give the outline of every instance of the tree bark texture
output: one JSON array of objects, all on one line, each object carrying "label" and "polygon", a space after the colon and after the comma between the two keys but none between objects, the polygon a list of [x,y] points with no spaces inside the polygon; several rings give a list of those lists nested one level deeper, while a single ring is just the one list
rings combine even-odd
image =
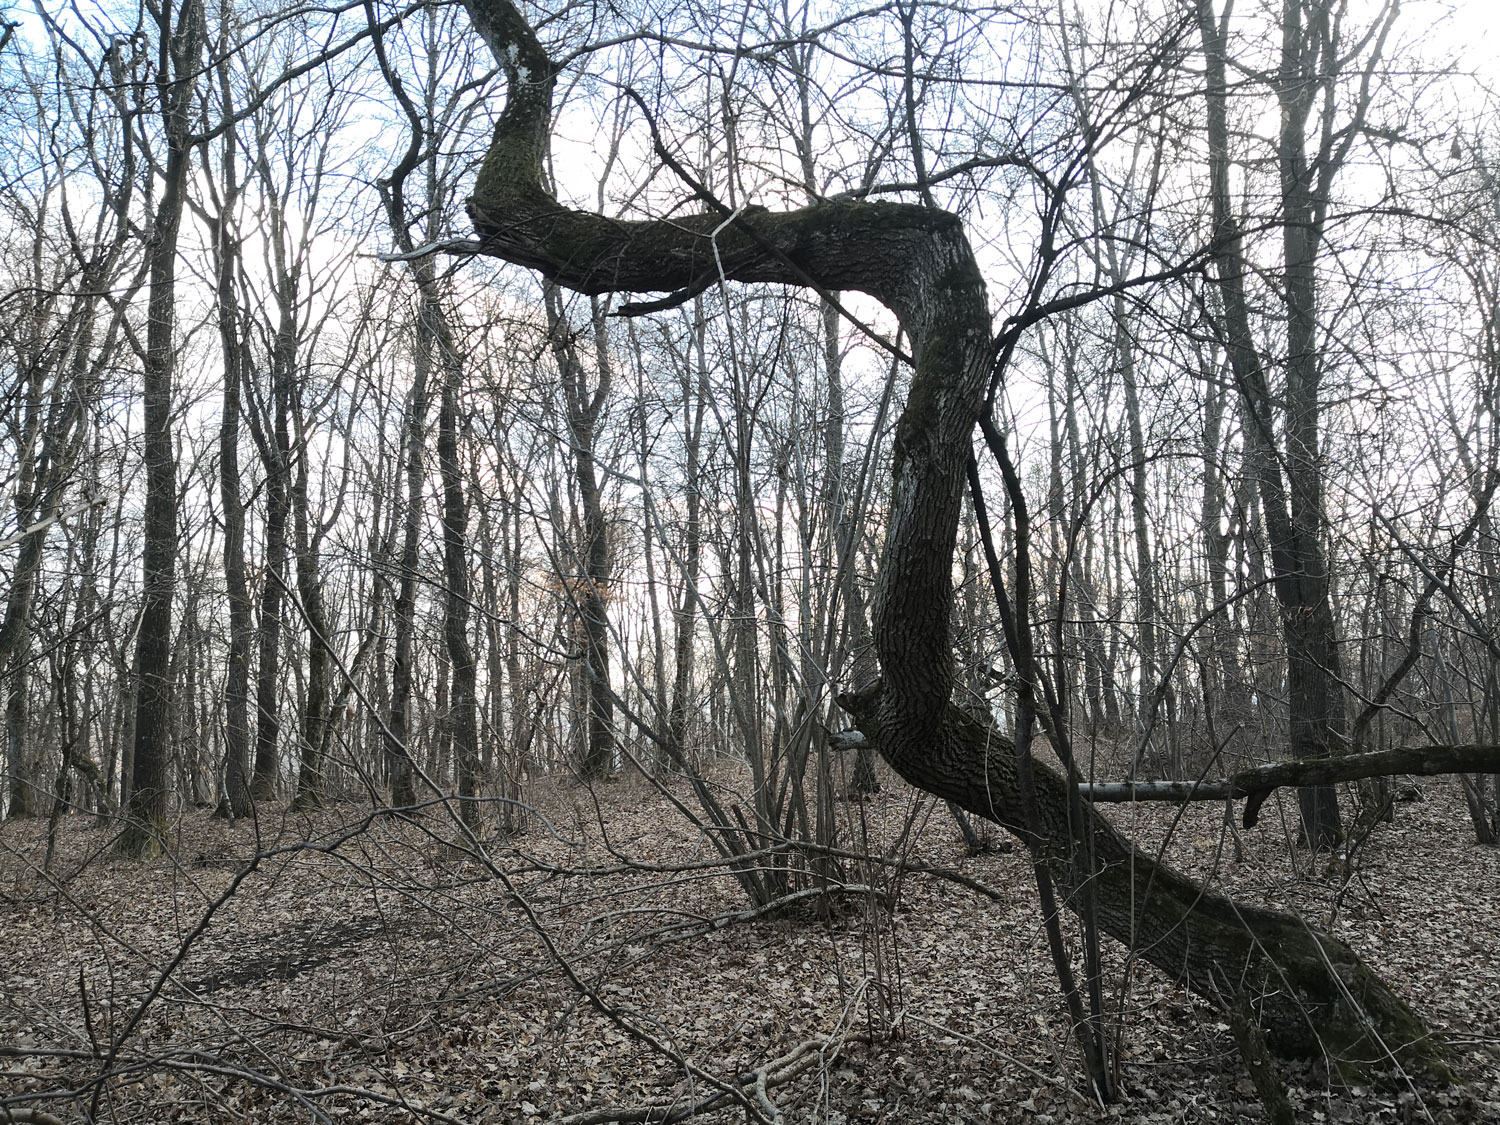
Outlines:
[{"label": "tree bark texture", "polygon": [[421,344],[436,352],[442,373],[437,450],[443,490],[444,594],[444,636],[452,677],[449,717],[457,769],[461,820],[470,830],[479,826],[477,680],[476,664],[469,639],[470,594],[468,512],[459,457],[459,401],[464,368],[434,281],[425,278],[419,308]]},{"label": "tree bark texture", "polygon": [[614,756],[613,705],[610,686],[609,623],[605,589],[610,577],[610,549],[596,462],[596,433],[598,421],[611,389],[612,375],[601,310],[592,309],[598,371],[597,385],[590,391],[584,365],[559,295],[554,289],[546,295],[551,346],[561,379],[579,497],[583,512],[583,543],[571,553],[584,564],[572,588],[583,640],[586,728],[580,776],[596,780],[610,775]]},{"label": "tree bark texture", "polygon": [[135,709],[134,750],[125,828],[116,847],[124,855],[143,855],[158,850],[166,830],[172,724],[172,605],[176,573],[178,503],[171,426],[176,362],[175,333],[177,244],[190,170],[189,112],[200,41],[200,13],[191,1],[179,13],[174,27],[169,8],[159,17],[162,54],[169,65],[158,84],[167,139],[160,194],[154,214],[148,253],[151,260],[143,377],[143,443],[146,483],[143,523],[143,597],[136,652],[138,675]]},{"label": "tree bark texture", "polygon": [[225,793],[218,813],[235,819],[251,814],[249,689],[253,632],[252,609],[245,554],[246,515],[241,483],[239,444],[245,357],[242,326],[235,291],[240,248],[230,212],[239,192],[235,174],[235,132],[229,129],[225,141],[222,196],[219,212],[211,226],[215,258],[215,303],[224,367],[222,410],[219,437],[219,481],[224,527],[223,561],[229,614],[229,641],[226,654],[224,687]]},{"label": "tree bark texture", "polygon": [[932,208],[898,203],[824,202],[788,212],[730,211],[700,190],[709,213],[627,223],[563,207],[543,187],[541,172],[550,122],[554,65],[511,0],[467,0],[466,7],[509,81],[509,93],[469,205],[485,253],[540,271],[550,281],[585,293],[674,291],[667,301],[680,303],[718,278],[865,292],[896,313],[911,343],[915,370],[895,435],[887,535],[873,609],[874,638],[883,676],[872,688],[841,699],[890,765],[910,783],[1002,825],[1023,840],[1072,904],[1082,887],[1081,857],[1091,856],[1100,925],[1146,959],[1221,1007],[1246,992],[1255,998],[1272,1044],[1291,1054],[1320,1054],[1357,1065],[1395,1055],[1408,1064],[1443,1070],[1442,1056],[1417,1016],[1344,944],[1290,915],[1241,905],[1219,897],[1136,849],[1096,810],[1070,797],[1065,779],[1040,762],[1033,763],[1035,808],[1023,807],[1015,751],[993,728],[953,706],[952,563],[974,427],[982,408],[993,358],[986,290],[959,218]]}]

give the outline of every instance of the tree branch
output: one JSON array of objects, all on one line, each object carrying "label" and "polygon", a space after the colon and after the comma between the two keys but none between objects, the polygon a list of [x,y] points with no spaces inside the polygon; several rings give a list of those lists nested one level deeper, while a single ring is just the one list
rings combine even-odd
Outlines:
[{"label": "tree branch", "polygon": [[[1082,783],[1077,787],[1082,797],[1096,803],[1225,801],[1249,797],[1244,813],[1244,828],[1255,827],[1261,806],[1276,789],[1338,783],[1391,775],[1441,776],[1451,774],[1500,773],[1500,744],[1414,746],[1328,758],[1281,761],[1245,769],[1226,778],[1189,781],[1162,780]],[[831,750],[851,751],[870,743],[858,729],[831,733],[826,741]]]},{"label": "tree branch", "polygon": [[1407,747],[1328,758],[1282,761],[1246,769],[1224,779],[1193,781],[1106,782],[1079,785],[1082,795],[1096,803],[1219,801],[1248,798],[1243,815],[1244,828],[1255,826],[1263,802],[1278,788],[1315,786],[1400,774],[1431,776],[1450,774],[1500,772],[1500,745],[1430,745]]}]

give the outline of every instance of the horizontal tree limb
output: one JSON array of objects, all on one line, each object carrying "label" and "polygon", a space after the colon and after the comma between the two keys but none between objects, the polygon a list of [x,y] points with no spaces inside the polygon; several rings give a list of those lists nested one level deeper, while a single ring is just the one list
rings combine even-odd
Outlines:
[{"label": "horizontal tree limb", "polygon": [[[1427,776],[1473,773],[1500,773],[1500,744],[1411,746],[1335,757],[1281,761],[1248,768],[1225,778],[1192,781],[1160,780],[1080,783],[1080,795],[1095,803],[1223,801],[1248,798],[1243,819],[1245,828],[1255,827],[1264,801],[1278,788],[1314,786],[1401,774]],[[828,743],[833,750],[851,750],[865,744],[865,736],[855,729],[829,734]]]},{"label": "horizontal tree limb", "polygon": [[1242,770],[1227,778],[1197,781],[1159,781],[1086,783],[1079,786],[1081,794],[1095,803],[1216,801],[1247,798],[1243,820],[1246,829],[1256,825],[1261,805],[1277,788],[1314,786],[1401,774],[1429,776],[1469,773],[1500,773],[1500,745],[1425,745],[1315,759],[1281,761]]}]

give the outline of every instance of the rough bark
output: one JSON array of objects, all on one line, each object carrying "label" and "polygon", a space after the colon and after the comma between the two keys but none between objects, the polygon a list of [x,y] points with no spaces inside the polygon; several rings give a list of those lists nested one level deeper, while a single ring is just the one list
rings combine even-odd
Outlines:
[{"label": "rough bark", "polygon": [[[1060,773],[1037,759],[1030,762],[1039,830],[1032,832],[1018,782],[1016,758],[1009,738],[955,707],[948,707],[925,754],[904,753],[891,763],[915,784],[1011,831],[1046,865],[1064,900],[1073,901],[1086,875],[1081,856],[1091,849],[1096,873],[1093,881],[1101,929],[1209,1002],[1222,1008],[1236,996],[1252,997],[1272,1047],[1283,1055],[1319,1057],[1325,1055],[1352,1072],[1395,1056],[1406,1065],[1446,1075],[1442,1049],[1428,1035],[1419,1017],[1344,943],[1293,915],[1243,904],[1214,893],[1135,847],[1093,805],[1083,804],[1084,822],[1075,839],[1088,847],[1071,846],[1068,784]],[[874,739],[892,760],[881,718],[890,709],[880,685],[840,697],[866,737]],[[1306,768],[1307,762],[1277,765]]]},{"label": "rough bark", "polygon": [[609,623],[605,592],[611,568],[608,532],[596,462],[596,433],[600,415],[611,391],[612,373],[601,309],[592,309],[598,377],[592,390],[559,294],[551,289],[546,296],[551,348],[561,376],[579,498],[583,511],[582,573],[573,589],[583,642],[586,727],[580,775],[588,780],[605,778],[611,772],[614,755],[613,706],[610,686]]},{"label": "rough bark", "polygon": [[176,574],[178,510],[175,458],[171,428],[176,361],[175,341],[177,244],[190,170],[190,121],[191,76],[196,73],[201,44],[199,10],[191,2],[181,9],[173,26],[170,9],[164,9],[158,21],[163,55],[171,64],[158,83],[167,138],[159,199],[154,213],[148,253],[151,261],[143,376],[143,443],[146,483],[143,519],[143,599],[136,651],[138,675],[135,709],[134,750],[125,828],[116,846],[122,855],[142,855],[158,850],[165,834],[169,796],[170,741],[173,723],[171,669],[172,605]]},{"label": "rough bark", "polygon": [[1098,812],[1072,798],[1062,777],[1039,762],[1033,764],[1034,808],[1021,802],[1016,754],[996,731],[952,705],[952,564],[973,428],[981,410],[991,367],[990,317],[984,286],[959,218],[939,210],[897,203],[826,202],[784,213],[734,213],[699,190],[709,212],[661,221],[622,222],[561,207],[541,183],[556,69],[511,0],[467,0],[466,7],[509,80],[509,95],[469,206],[486,253],[538,270],[551,281],[586,293],[675,291],[668,300],[681,301],[717,277],[867,293],[897,314],[912,346],[915,373],[895,434],[887,536],[872,617],[882,677],[873,688],[842,700],[891,766],[911,783],[1001,824],[1023,840],[1073,902],[1090,865],[1101,926],[1154,964],[1221,1006],[1227,993],[1253,996],[1271,1040],[1280,1050],[1301,1054],[1327,1052],[1340,1063],[1373,1062],[1394,1054],[1408,1064],[1442,1071],[1442,1056],[1418,1018],[1348,947],[1290,915],[1237,904],[1215,895],[1137,850]]},{"label": "rough bark", "polygon": [[[1198,0],[1197,13],[1207,66],[1207,115],[1217,283],[1223,303],[1224,341],[1241,400],[1247,457],[1257,478],[1268,534],[1286,651],[1291,753],[1298,758],[1322,757],[1346,748],[1346,726],[1327,568],[1320,542],[1322,501],[1318,454],[1320,361],[1315,333],[1317,214],[1302,141],[1315,84],[1297,55],[1304,49],[1293,23],[1297,5],[1289,5],[1278,95],[1283,103],[1278,155],[1282,175],[1287,383],[1284,397],[1274,396],[1251,330],[1245,280],[1249,273],[1239,224],[1232,211],[1229,181],[1226,27],[1215,19],[1211,0]],[[1316,847],[1335,843],[1343,837],[1336,794],[1326,787],[1300,793],[1304,838]],[[1286,452],[1277,450],[1271,413],[1279,401],[1285,406]]]}]

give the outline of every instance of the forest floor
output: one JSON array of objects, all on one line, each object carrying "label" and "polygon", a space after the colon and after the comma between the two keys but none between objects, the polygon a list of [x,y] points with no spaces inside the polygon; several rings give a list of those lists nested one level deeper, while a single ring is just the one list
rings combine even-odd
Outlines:
[{"label": "forest floor", "polygon": [[[30,1106],[68,1122],[605,1122],[665,1097],[690,1105],[735,1080],[773,1061],[765,1096],[789,1122],[1251,1122],[1263,1119],[1225,1023],[1149,967],[1106,949],[1119,1041],[1120,1101],[1103,1109],[1084,1097],[1042,931],[1032,874],[1019,849],[968,857],[949,814],[895,781],[871,801],[838,805],[841,846],[937,867],[990,889],[986,896],[944,874],[846,862],[835,904],[819,918],[814,897],[758,917],[703,835],[640,777],[593,787],[543,782],[525,835],[484,840],[489,866],[463,854],[442,808],[409,822],[344,804],[310,816],[277,810],[231,825],[196,810],[180,818],[169,855],[144,862],[111,857],[111,833],[82,816],[63,818],[49,868],[44,820],[0,824],[0,1112]],[[1248,901],[1294,909],[1353,944],[1449,1040],[1466,1073],[1464,1085],[1439,1091],[1394,1077],[1362,1087],[1338,1087],[1316,1065],[1285,1070],[1300,1121],[1500,1123],[1500,851],[1478,847],[1455,783],[1423,782],[1424,801],[1404,805],[1349,862],[1315,865],[1289,847],[1285,822],[1270,805],[1237,862],[1220,807],[1115,809],[1112,815],[1133,838]],[[699,1120],[745,1121],[746,1109],[734,1105]],[[674,781],[671,794],[691,806],[689,787]]]}]

